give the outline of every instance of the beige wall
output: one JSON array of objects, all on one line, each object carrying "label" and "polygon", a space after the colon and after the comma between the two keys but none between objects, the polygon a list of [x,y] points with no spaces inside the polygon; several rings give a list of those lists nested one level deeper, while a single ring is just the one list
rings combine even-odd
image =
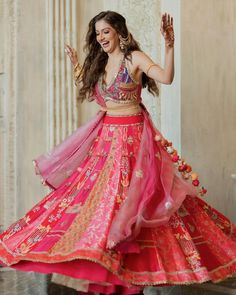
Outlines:
[{"label": "beige wall", "polygon": [[236,181],[231,178],[231,174],[236,172],[236,90],[235,76],[236,72],[236,36],[234,28],[236,27],[236,0],[207,0],[203,1],[195,0],[181,0],[182,54],[182,95],[181,112],[182,154],[200,175],[200,181],[208,188],[207,201],[236,222]]},{"label": "beige wall", "polygon": [[1,68],[1,78],[0,83],[1,93],[0,100],[1,106],[0,110],[1,114],[0,139],[1,144],[0,179],[0,193],[1,209],[0,224],[4,227],[13,222],[38,200],[40,200],[44,191],[39,181],[34,175],[32,162],[32,158],[46,148],[45,134],[47,129],[46,122],[46,94],[45,79],[46,75],[45,66],[45,57],[46,53],[45,40],[46,29],[45,24],[45,1],[27,1],[19,0],[17,1],[1,1],[0,6],[2,15],[0,28],[1,36],[1,48],[0,52]]}]

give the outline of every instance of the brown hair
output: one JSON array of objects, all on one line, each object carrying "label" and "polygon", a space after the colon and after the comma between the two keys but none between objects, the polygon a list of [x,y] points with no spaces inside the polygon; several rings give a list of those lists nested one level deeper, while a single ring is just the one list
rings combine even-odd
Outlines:
[{"label": "brown hair", "polygon": [[[108,58],[108,55],[102,50],[100,45],[97,41],[96,36],[95,26],[96,22],[103,19],[105,21],[115,29],[118,34],[125,38],[128,36],[128,30],[126,25],[126,21],[124,17],[118,13],[111,11],[103,11],[97,15],[89,21],[88,31],[87,31],[84,49],[87,54],[79,76],[77,80],[78,83],[83,83],[79,91],[77,99],[82,101],[85,99],[92,100],[92,97],[94,90],[95,85],[99,79],[100,75],[104,73]],[[144,73],[142,75],[142,88],[147,87],[148,91],[154,95],[159,95],[159,90],[154,80],[150,78]],[[132,51],[137,50],[141,50],[137,41],[133,37],[130,33],[130,40],[129,45],[125,47],[123,51],[125,58],[130,59]]]}]

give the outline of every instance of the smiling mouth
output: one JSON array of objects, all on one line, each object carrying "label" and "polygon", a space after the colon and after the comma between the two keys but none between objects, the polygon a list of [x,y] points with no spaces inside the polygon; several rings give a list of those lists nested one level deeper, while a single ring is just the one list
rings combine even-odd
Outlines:
[{"label": "smiling mouth", "polygon": [[108,48],[109,42],[108,40],[107,42],[105,42],[101,43],[102,47],[106,48],[107,46]]}]

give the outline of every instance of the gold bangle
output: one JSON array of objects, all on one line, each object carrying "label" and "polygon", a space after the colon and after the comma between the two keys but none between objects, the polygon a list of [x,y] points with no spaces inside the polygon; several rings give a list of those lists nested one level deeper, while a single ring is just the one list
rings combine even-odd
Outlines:
[{"label": "gold bangle", "polygon": [[74,80],[76,81],[78,78],[82,70],[82,68],[80,64],[79,65],[79,61],[75,66],[74,69],[73,73],[74,71]]},{"label": "gold bangle", "polygon": [[78,61],[74,67],[74,70],[78,68],[79,66],[81,69],[80,63]]},{"label": "gold bangle", "polygon": [[147,77],[148,75],[148,73],[151,68],[151,67],[156,66],[157,66],[157,64],[153,64],[155,63],[151,64],[148,68],[146,72]]},{"label": "gold bangle", "polygon": [[74,77],[78,77],[80,75],[81,69],[82,68],[75,70],[74,73]]},{"label": "gold bangle", "polygon": [[74,75],[74,80],[77,81],[80,74],[80,72],[75,74]]}]

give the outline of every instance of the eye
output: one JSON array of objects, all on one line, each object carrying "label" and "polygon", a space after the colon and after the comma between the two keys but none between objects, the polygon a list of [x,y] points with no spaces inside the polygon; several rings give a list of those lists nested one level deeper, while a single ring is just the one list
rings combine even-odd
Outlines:
[{"label": "eye", "polygon": [[111,31],[104,31],[105,34],[107,34]]}]

